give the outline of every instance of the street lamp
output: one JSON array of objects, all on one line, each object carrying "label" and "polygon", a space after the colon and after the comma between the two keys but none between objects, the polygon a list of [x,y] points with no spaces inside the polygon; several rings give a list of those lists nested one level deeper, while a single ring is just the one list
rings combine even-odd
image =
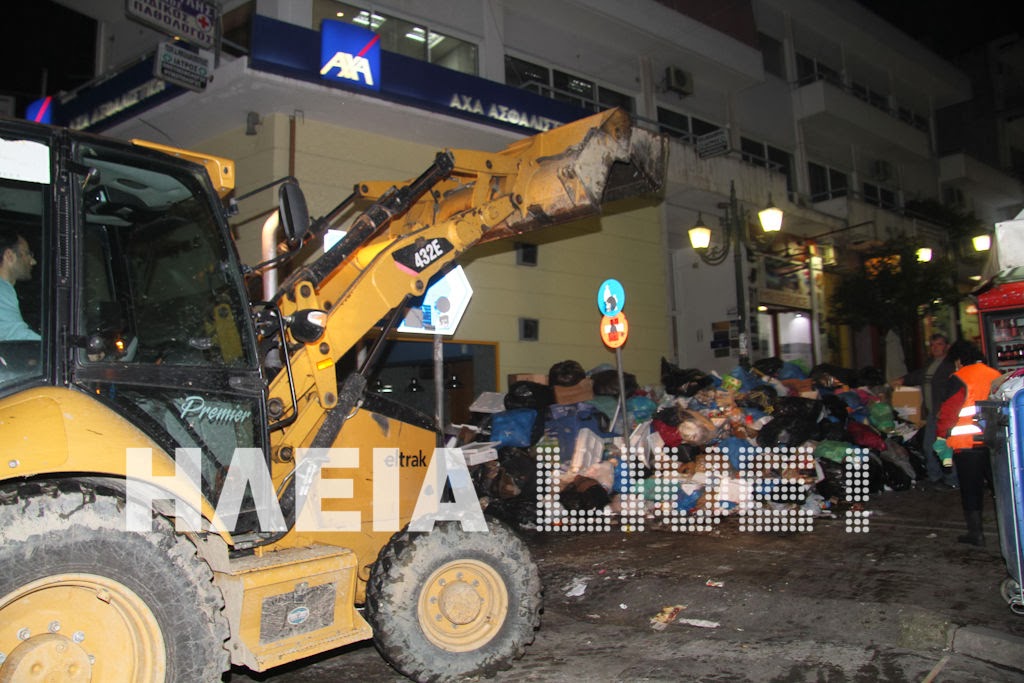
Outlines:
[{"label": "street lamp", "polygon": [[[728,203],[718,205],[726,210],[724,225],[726,229],[726,236],[721,246],[710,247],[711,230],[703,224],[702,217],[698,212],[698,224],[689,230],[690,244],[701,260],[710,265],[715,266],[724,262],[731,251],[733,255],[737,305],[739,346],[739,362],[745,369],[749,364],[749,358],[747,336],[747,324],[746,295],[742,263],[741,244],[751,248],[748,242],[745,225],[745,212],[741,212],[736,195],[734,182],[730,182],[730,198]],[[763,232],[778,232],[781,228],[783,212],[773,205],[769,195],[769,205],[758,214]]]}]

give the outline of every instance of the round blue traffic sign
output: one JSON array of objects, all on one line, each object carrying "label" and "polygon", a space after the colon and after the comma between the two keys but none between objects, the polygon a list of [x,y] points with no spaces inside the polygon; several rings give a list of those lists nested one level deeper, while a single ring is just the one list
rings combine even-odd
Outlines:
[{"label": "round blue traffic sign", "polygon": [[614,316],[622,311],[625,301],[625,294],[623,286],[616,279],[608,279],[600,285],[597,296],[597,301],[599,310],[603,316]]}]

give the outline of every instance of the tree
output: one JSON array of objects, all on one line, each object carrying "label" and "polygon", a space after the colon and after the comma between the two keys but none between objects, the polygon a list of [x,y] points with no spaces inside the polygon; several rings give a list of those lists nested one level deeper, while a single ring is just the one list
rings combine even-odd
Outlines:
[{"label": "tree", "polygon": [[916,259],[916,250],[901,239],[894,239],[865,254],[859,267],[853,272],[844,276],[830,300],[831,322],[849,325],[857,330],[871,324],[883,335],[892,330],[899,338],[904,361],[909,366],[914,359],[913,345],[914,333],[922,317],[944,306],[955,304],[960,299],[955,283],[955,265],[945,259],[923,263]]}]

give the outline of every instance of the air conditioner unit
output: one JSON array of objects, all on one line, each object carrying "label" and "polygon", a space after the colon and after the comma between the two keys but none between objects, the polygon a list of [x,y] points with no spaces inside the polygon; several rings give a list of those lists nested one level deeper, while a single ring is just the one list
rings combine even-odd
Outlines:
[{"label": "air conditioner unit", "polygon": [[691,73],[674,66],[670,66],[666,68],[666,90],[685,96],[693,95],[693,78]]},{"label": "air conditioner unit", "polygon": [[883,181],[890,180],[893,176],[893,167],[891,163],[885,160],[876,160],[871,165],[870,173],[872,178],[876,180]]}]

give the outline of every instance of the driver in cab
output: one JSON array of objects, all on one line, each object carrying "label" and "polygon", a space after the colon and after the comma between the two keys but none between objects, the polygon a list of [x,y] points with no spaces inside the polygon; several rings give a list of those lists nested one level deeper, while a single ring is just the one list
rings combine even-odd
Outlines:
[{"label": "driver in cab", "polygon": [[16,232],[7,228],[0,228],[0,341],[40,340],[40,335],[30,328],[22,317],[17,293],[14,287],[15,283],[31,279],[32,269],[37,263],[26,240]]}]

